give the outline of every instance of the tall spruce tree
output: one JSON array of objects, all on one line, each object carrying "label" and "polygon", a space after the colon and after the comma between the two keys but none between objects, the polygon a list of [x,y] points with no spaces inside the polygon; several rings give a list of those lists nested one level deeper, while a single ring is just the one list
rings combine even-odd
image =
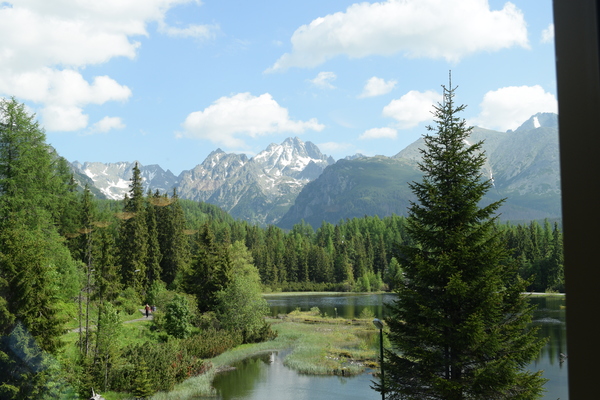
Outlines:
[{"label": "tall spruce tree", "polygon": [[27,113],[24,105],[14,99],[0,99],[0,398],[15,398],[20,399],[41,398],[51,392],[45,384],[52,380],[48,360],[43,352],[55,352],[60,348],[64,322],[59,313],[62,302],[77,294],[77,268],[56,228],[61,223],[64,195],[68,190],[62,167],[57,164],[52,149],[45,142],[45,134],[33,116]]},{"label": "tall spruce tree", "polygon": [[154,281],[160,280],[161,272],[161,267],[160,263],[162,258],[161,249],[159,243],[158,217],[160,208],[165,206],[161,206],[169,200],[161,196],[157,189],[153,195],[149,189],[148,194],[148,203],[146,207],[146,220],[148,237],[147,242],[147,249],[146,276],[147,286],[150,287]]},{"label": "tall spruce tree", "polygon": [[45,134],[33,115],[28,115],[24,105],[14,99],[0,99],[0,336],[11,332],[19,320],[33,336],[44,351],[55,351],[60,343],[59,337],[62,332],[62,322],[58,316],[58,304],[62,293],[73,295],[70,284],[75,278],[75,266],[57,231],[61,198],[68,189],[55,167],[52,149],[45,142]]},{"label": "tall spruce tree", "polygon": [[167,206],[161,207],[158,222],[158,236],[162,257],[160,263],[161,275],[161,279],[170,287],[176,286],[176,280],[181,281],[181,277],[183,273],[187,268],[190,262],[191,257],[188,238],[185,233],[186,225],[185,216],[175,188]]},{"label": "tall spruce tree", "polygon": [[427,127],[435,134],[425,135],[420,168],[424,174],[423,182],[414,182],[410,186],[418,201],[410,206],[407,231],[415,245],[401,246],[399,256],[404,276],[397,289],[398,297],[387,320],[390,329],[389,338],[393,345],[386,353],[384,386],[376,383],[376,390],[383,391],[392,399],[436,399],[453,400],[476,399],[534,399],[539,397],[545,381],[539,372],[524,371],[524,366],[538,355],[543,343],[528,326],[532,316],[532,308],[522,293],[526,285],[519,277],[515,265],[505,263],[508,250],[493,228],[496,220],[494,215],[502,202],[497,202],[484,206],[479,205],[492,183],[483,179],[480,171],[486,159],[481,149],[482,142],[471,144],[467,141],[471,130],[458,115],[466,106],[455,106],[453,99],[455,94],[450,82],[449,87],[443,86],[443,102],[434,107],[435,127]]},{"label": "tall spruce tree", "polygon": [[148,232],[145,214],[145,202],[143,192],[141,174],[137,162],[134,167],[130,185],[129,195],[125,197],[123,212],[121,216],[122,221],[119,242],[121,272],[123,284],[127,287],[133,287],[140,298],[142,300],[146,288],[147,280],[147,268],[146,264],[148,256]]},{"label": "tall spruce tree", "polygon": [[217,304],[217,293],[227,287],[231,280],[231,262],[227,250],[216,242],[215,236],[208,223],[206,223],[197,235],[196,245],[197,249],[195,257],[190,269],[185,275],[183,283],[183,287],[186,293],[195,295],[198,301],[198,308],[200,312],[214,311]]}]

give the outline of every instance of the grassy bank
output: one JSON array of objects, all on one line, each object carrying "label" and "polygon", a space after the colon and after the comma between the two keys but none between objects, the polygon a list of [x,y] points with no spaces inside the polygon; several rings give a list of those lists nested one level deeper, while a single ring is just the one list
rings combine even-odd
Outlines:
[{"label": "grassy bank", "polygon": [[207,373],[191,378],[180,384],[168,393],[159,393],[153,396],[152,400],[181,400],[197,398],[201,396],[216,396],[211,384],[216,374],[226,369],[235,362],[260,353],[288,349],[292,350],[283,362],[286,366],[301,373],[328,375],[352,375],[364,372],[365,368],[376,366],[378,339],[377,331],[373,326],[370,319],[354,320],[347,320],[339,318],[322,318],[315,312],[304,312],[294,311],[284,318],[270,320],[273,328],[279,333],[276,339],[268,342],[239,346],[208,361],[213,365]]},{"label": "grassy bank", "polygon": [[290,296],[339,296],[360,295],[371,295],[381,293],[390,293],[388,292],[299,292],[268,292],[261,294],[265,297]]}]

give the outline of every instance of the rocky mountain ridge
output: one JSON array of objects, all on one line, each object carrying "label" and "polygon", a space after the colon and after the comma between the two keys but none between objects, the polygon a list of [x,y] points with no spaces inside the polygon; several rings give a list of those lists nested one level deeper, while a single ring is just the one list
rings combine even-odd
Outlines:
[{"label": "rocky mountain ridge", "polygon": [[[558,127],[556,114],[542,113],[533,116],[514,131],[500,132],[475,127],[469,139],[469,143],[483,142],[482,147],[488,160],[482,171],[482,179],[492,179],[493,187],[483,201],[487,203],[505,198],[507,199],[499,211],[501,220],[515,221],[561,217],[560,192],[560,177],[558,147]],[[409,203],[415,199],[407,184],[420,179],[421,175],[418,166],[421,156],[419,149],[425,147],[422,137],[392,157],[378,156],[340,160],[325,170],[321,176],[307,185],[298,196],[294,204],[278,223],[281,228],[290,228],[301,219],[316,228],[324,221],[336,224],[341,219],[374,215],[382,217],[390,214],[406,215]]]},{"label": "rocky mountain ridge", "polygon": [[[407,183],[421,178],[418,166],[423,139],[419,139],[392,157],[355,155],[336,161],[321,153],[315,144],[295,138],[289,138],[280,144],[272,144],[252,158],[242,154],[226,153],[220,149],[213,151],[201,164],[176,176],[157,165],[140,166],[145,188],[170,193],[176,188],[179,197],[218,205],[234,217],[263,225],[276,224],[287,229],[303,219],[317,228],[323,220],[336,224],[341,219],[377,214],[382,217],[394,213],[404,215],[413,196]],[[558,130],[556,114],[542,113],[533,116],[514,131],[500,132],[475,127],[468,141],[474,143],[482,140],[487,159],[482,176],[493,180],[494,187],[488,194],[486,201],[508,198],[502,209],[501,219],[516,220],[547,218],[560,218],[560,180],[558,158]],[[106,198],[121,199],[129,189],[129,181],[134,163],[83,163],[73,162],[72,167],[84,180],[91,181]]]},{"label": "rocky mountain ridge", "polygon": [[[253,223],[266,224],[277,222],[292,204],[295,198],[306,183],[318,177],[327,166],[334,163],[333,159],[321,153],[317,146],[310,142],[304,142],[297,138],[287,138],[282,144],[271,144],[265,150],[250,158],[243,154],[226,153],[219,149],[211,152],[203,162],[192,169],[184,171],[178,176],[163,170],[159,165],[139,166],[143,180],[144,189],[170,193],[175,189],[181,198],[216,204],[237,218],[245,219]],[[74,171],[92,180],[94,184],[107,199],[122,199],[129,190],[129,182],[135,162],[106,163],[90,162],[83,163],[73,162],[71,165]]]}]

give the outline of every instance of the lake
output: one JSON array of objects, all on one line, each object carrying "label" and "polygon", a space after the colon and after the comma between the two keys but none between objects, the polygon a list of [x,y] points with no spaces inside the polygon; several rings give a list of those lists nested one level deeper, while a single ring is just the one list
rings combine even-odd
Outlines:
[{"label": "lake", "polygon": [[[373,376],[368,373],[353,377],[300,375],[282,364],[287,352],[274,352],[247,359],[235,364],[236,369],[219,375],[213,383],[222,400],[256,400],[268,398],[275,398],[285,400],[324,400],[333,398],[375,400],[380,399],[381,395],[370,388]],[[550,338],[537,360],[528,367],[533,370],[544,370],[544,376],[549,380],[545,387],[547,391],[543,398],[549,400],[568,400],[567,365],[568,359],[561,359],[560,353],[567,354],[566,347],[565,306],[564,296],[531,296],[531,301],[539,308],[535,311],[533,324],[540,327],[539,335]],[[332,317],[354,318],[359,316],[367,308],[378,318],[385,318],[385,303],[393,300],[394,294],[345,294],[341,295],[321,294],[296,295],[266,296],[272,315],[286,314],[298,308],[302,311],[307,311],[314,307]]]}]

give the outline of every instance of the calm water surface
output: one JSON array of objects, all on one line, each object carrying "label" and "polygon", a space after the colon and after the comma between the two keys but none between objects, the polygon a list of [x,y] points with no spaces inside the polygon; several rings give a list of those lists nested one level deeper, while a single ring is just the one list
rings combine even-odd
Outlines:
[{"label": "calm water surface", "polygon": [[[287,352],[266,354],[241,361],[235,365],[236,369],[219,375],[213,383],[222,400],[256,400],[270,398],[286,400],[324,400],[333,398],[375,400],[380,399],[381,395],[370,388],[373,377],[369,372],[355,377],[319,376],[303,375],[287,368],[282,364]],[[545,400],[568,400],[567,377],[567,360],[561,360],[560,353],[566,354],[566,338],[564,297],[532,297],[531,301],[538,306],[533,324],[540,327],[540,335],[550,338],[537,360],[528,367],[533,370],[544,370],[544,376],[550,381],[545,385],[546,391]],[[305,312],[317,306],[321,312],[333,317],[354,318],[360,316],[364,309],[368,309],[380,319],[386,316],[385,303],[393,300],[394,294],[378,294],[376,295],[316,295],[272,296],[266,297],[273,315],[289,313],[297,308]]]}]

